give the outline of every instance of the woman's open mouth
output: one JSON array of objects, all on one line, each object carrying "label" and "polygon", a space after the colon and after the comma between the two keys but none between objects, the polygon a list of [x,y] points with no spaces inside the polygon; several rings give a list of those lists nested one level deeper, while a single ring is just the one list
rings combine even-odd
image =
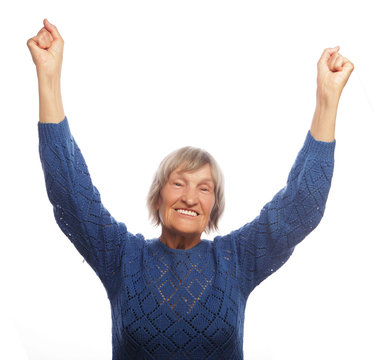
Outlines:
[{"label": "woman's open mouth", "polygon": [[180,209],[176,209],[177,212],[181,214],[190,216],[195,217],[199,215],[196,211],[190,210]]}]

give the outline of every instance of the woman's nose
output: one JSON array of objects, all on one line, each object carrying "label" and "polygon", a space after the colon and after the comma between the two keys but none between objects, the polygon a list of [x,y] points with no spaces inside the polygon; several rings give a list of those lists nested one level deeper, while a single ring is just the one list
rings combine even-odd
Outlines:
[{"label": "woman's nose", "polygon": [[191,188],[187,188],[185,192],[182,197],[182,200],[189,205],[191,205],[191,206],[196,204],[198,200],[198,195],[196,190]]}]

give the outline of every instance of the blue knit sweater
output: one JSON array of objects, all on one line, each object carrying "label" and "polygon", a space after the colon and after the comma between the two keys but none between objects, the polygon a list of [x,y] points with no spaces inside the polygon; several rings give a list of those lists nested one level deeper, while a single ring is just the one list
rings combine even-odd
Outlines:
[{"label": "blue knit sweater", "polygon": [[254,220],[229,234],[215,237],[213,241],[204,240],[189,250],[171,249],[156,238],[147,240],[140,234],[129,233],[125,224],[114,219],[102,204],[99,192],[92,183],[87,166],[80,150],[71,134],[67,118],[57,124],[38,123],[40,156],[44,173],[48,197],[53,206],[55,219],[59,226],[100,278],[105,288],[111,305],[113,360],[181,360],[185,359],[198,360],[243,359],[244,312],[247,299],[252,290],[287,261],[297,244],[307,236],[318,224],[323,216],[333,173],[335,142],[316,141],[308,130],[305,141],[290,171],[286,185],[264,207]]}]

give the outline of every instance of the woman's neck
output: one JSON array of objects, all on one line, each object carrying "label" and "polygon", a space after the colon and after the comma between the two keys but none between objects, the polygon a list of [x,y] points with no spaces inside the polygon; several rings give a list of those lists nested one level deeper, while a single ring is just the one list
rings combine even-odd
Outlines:
[{"label": "woman's neck", "polygon": [[189,249],[195,246],[201,242],[200,235],[202,234],[182,234],[170,231],[170,230],[163,227],[159,240],[164,244],[170,248],[175,249]]}]

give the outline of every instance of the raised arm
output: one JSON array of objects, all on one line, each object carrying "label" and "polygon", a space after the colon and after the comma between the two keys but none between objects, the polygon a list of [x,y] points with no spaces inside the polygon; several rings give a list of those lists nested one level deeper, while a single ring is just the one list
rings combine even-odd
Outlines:
[{"label": "raised arm", "polygon": [[67,118],[64,114],[60,90],[60,77],[63,47],[63,41],[55,26],[51,25],[44,19],[45,26],[36,37],[29,39],[27,43],[32,54],[34,63],[36,64],[39,83],[40,107],[40,120],[38,124],[39,142],[39,152],[45,179],[47,194],[53,208],[55,219],[60,228],[98,275],[104,284],[109,296],[114,292],[120,272],[120,264],[122,252],[126,237],[132,235],[127,232],[125,224],[116,221],[102,204],[100,194],[93,184],[84,158],[76,142],[71,133]]},{"label": "raised arm", "polygon": [[335,130],[336,111],[341,93],[353,69],[353,65],[338,53],[338,48],[325,49],[318,63],[317,94],[317,106],[314,114],[311,128],[289,174],[286,186],[279,191],[263,208],[260,213],[253,221],[224,237],[215,237],[215,242],[226,251],[227,258],[234,258],[233,262],[237,264],[237,277],[244,295],[248,296],[257,285],[282,266],[289,258],[297,244],[316,228],[323,216],[330,187],[334,168]]}]

